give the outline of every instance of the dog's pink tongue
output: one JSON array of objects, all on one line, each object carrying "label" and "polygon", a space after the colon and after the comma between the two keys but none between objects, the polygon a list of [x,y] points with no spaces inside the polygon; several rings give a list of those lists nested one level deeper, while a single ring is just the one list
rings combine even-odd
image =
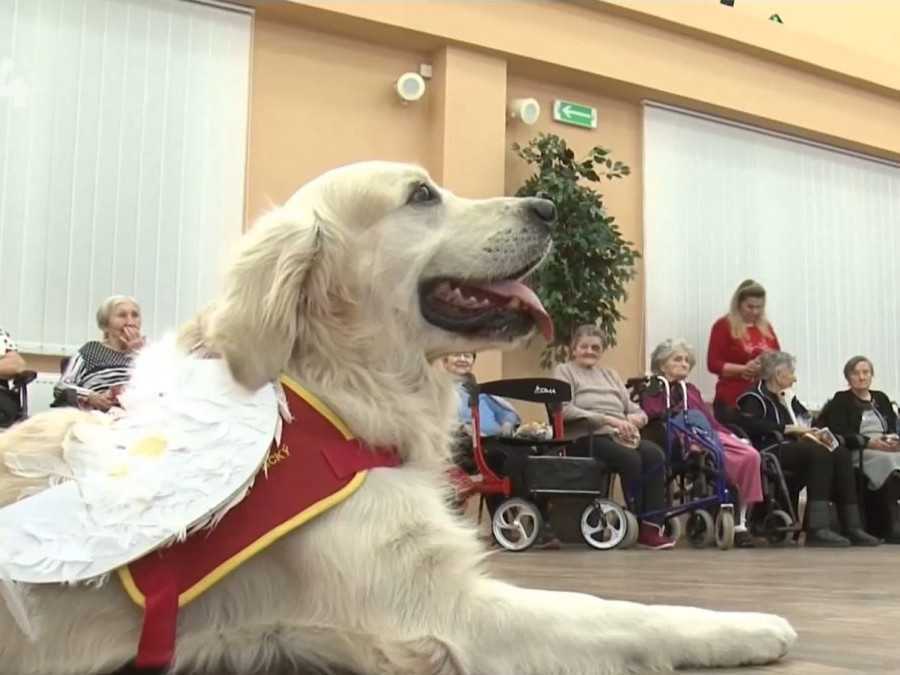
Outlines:
[{"label": "dog's pink tongue", "polygon": [[542,334],[548,342],[552,342],[554,334],[554,328],[552,320],[534,291],[524,284],[518,281],[500,281],[483,286],[484,289],[492,293],[503,297],[519,299],[535,320]]}]

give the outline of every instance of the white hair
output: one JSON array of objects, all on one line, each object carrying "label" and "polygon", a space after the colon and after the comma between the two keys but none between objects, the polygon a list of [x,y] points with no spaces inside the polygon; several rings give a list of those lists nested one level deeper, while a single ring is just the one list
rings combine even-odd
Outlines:
[{"label": "white hair", "polygon": [[651,354],[650,361],[651,372],[657,375],[661,375],[664,364],[676,353],[683,353],[687,355],[692,370],[696,363],[696,356],[693,348],[684,338],[669,338],[658,344]]},{"label": "white hair", "polygon": [[97,309],[96,316],[97,325],[100,330],[105,332],[109,324],[110,319],[117,306],[127,302],[133,304],[140,310],[140,306],[134,297],[126,295],[113,295],[106,298]]},{"label": "white hair", "polygon": [[786,352],[780,351],[770,351],[763,353],[760,357],[760,379],[765,381],[770,379],[776,375],[778,369],[782,367],[788,367],[792,372],[795,368],[796,361],[795,357]]}]

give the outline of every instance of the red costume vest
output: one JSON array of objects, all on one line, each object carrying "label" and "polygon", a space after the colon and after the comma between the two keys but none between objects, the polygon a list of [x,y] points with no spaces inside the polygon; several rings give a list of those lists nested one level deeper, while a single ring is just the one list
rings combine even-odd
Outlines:
[{"label": "red costume vest", "polygon": [[183,541],[155,551],[119,570],[120,579],[132,600],[144,609],[144,621],[136,662],[137,667],[163,667],[170,664],[174,656],[177,609],[196,598],[244,562],[293,530],[349,497],[363,484],[368,468],[398,466],[399,458],[393,451],[369,448],[354,438],[343,422],[321,402],[291,379],[283,377],[282,382],[293,421],[283,426],[280,446],[270,449],[265,468],[258,473],[252,487],[242,501],[228,512],[213,529],[198,531]]}]

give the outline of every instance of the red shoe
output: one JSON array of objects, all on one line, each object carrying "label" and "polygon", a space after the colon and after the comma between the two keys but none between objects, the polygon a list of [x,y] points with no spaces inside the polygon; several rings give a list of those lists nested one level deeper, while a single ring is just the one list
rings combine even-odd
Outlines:
[{"label": "red shoe", "polygon": [[554,536],[552,536],[545,539],[535,547],[541,550],[561,550],[561,543],[559,539]]},{"label": "red shoe", "polygon": [[672,538],[664,536],[662,527],[653,523],[643,521],[640,523],[639,534],[637,543],[639,547],[655,550],[669,549],[675,546],[676,541]]}]

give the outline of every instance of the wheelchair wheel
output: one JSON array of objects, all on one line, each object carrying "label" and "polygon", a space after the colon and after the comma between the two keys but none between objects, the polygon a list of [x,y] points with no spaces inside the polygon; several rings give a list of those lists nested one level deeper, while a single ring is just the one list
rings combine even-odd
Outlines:
[{"label": "wheelchair wheel", "polygon": [[715,522],[715,539],[717,547],[721,550],[726,550],[731,549],[734,545],[735,526],[734,515],[731,509],[720,507]]},{"label": "wheelchair wheel", "polygon": [[632,548],[637,542],[639,535],[639,522],[636,516],[630,511],[626,510],[625,513],[627,524],[626,537],[619,546],[619,548]]},{"label": "wheelchair wheel", "polygon": [[492,532],[495,539],[500,546],[508,551],[519,552],[527,549],[534,544],[541,532],[543,525],[543,519],[537,506],[531,502],[520,498],[512,498],[504,501],[497,508],[492,519]]},{"label": "wheelchair wheel", "polygon": [[790,533],[786,528],[793,526],[793,521],[789,514],[782,510],[775,510],[766,516],[763,522],[763,529],[764,535],[770,545],[781,545],[786,541]]},{"label": "wheelchair wheel", "polygon": [[671,517],[665,520],[663,528],[663,532],[665,536],[677,541],[682,537],[684,531],[684,527],[680,517],[676,516],[675,517]]},{"label": "wheelchair wheel", "polygon": [[626,510],[615,502],[605,499],[596,499],[585,507],[581,515],[580,523],[582,537],[589,546],[599,550],[608,550],[620,545],[627,539],[629,527]]},{"label": "wheelchair wheel", "polygon": [[710,546],[716,541],[716,525],[713,518],[709,512],[703,509],[699,509],[692,512],[688,518],[685,530],[690,544],[695,548],[705,548]]}]

